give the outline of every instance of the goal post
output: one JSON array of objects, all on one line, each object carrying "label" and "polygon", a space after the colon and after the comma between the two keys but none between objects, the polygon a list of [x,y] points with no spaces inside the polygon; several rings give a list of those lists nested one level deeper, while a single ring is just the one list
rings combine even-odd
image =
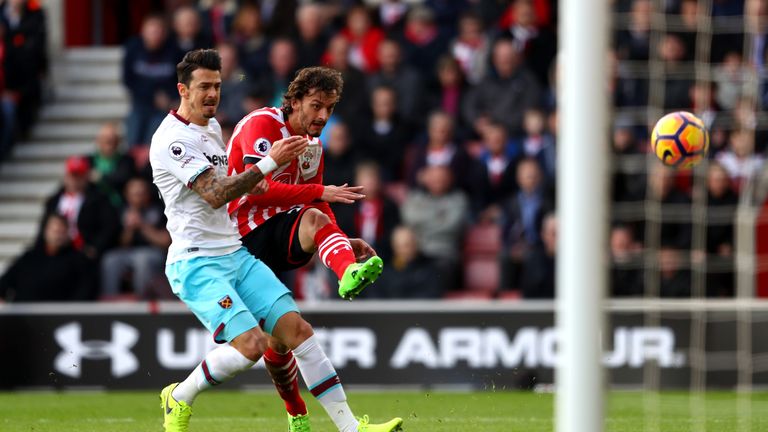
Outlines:
[{"label": "goal post", "polygon": [[559,340],[558,360],[556,374],[556,431],[561,432],[599,432],[603,430],[604,399],[601,340],[607,272],[608,183],[610,148],[607,141],[609,128],[607,87],[609,20],[609,3],[602,0],[563,0],[560,4],[559,31],[559,68],[557,91],[559,118],[558,137],[557,188],[558,230],[556,322]]}]

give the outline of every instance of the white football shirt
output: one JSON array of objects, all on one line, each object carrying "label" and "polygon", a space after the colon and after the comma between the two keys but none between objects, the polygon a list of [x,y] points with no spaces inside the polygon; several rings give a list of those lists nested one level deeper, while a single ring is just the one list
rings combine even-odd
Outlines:
[{"label": "white football shirt", "polygon": [[219,176],[227,176],[227,157],[219,123],[214,119],[209,120],[208,126],[204,127],[193,124],[180,117],[175,111],[171,111],[165,118],[152,137],[150,152],[150,159],[153,175],[153,182],[157,185],[165,205],[165,214],[167,218],[167,227],[172,239],[167,258],[167,263],[199,256],[219,256],[228,254],[237,250],[241,244],[236,226],[227,213],[227,205],[214,209],[190,187],[198,175],[209,169],[214,169]]}]

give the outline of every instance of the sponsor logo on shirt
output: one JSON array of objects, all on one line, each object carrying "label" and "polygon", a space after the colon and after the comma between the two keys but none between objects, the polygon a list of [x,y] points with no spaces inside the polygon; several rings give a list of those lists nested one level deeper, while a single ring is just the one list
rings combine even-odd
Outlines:
[{"label": "sponsor logo on shirt", "polygon": [[226,166],[228,163],[228,157],[225,155],[208,155],[207,153],[203,153],[210,163],[215,166],[222,165]]}]

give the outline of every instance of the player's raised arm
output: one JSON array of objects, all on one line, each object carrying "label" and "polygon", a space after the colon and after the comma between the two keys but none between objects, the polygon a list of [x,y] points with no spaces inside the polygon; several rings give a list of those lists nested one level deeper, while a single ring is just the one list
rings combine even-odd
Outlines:
[{"label": "player's raised arm", "polygon": [[247,170],[240,174],[226,177],[216,175],[214,171],[210,169],[205,171],[196,178],[191,185],[191,189],[198,193],[206,202],[216,209],[221,207],[230,201],[249,192],[262,180],[264,176],[278,167],[289,162],[305,151],[309,141],[304,137],[298,136],[292,136],[275,142],[270,150],[269,155]]}]

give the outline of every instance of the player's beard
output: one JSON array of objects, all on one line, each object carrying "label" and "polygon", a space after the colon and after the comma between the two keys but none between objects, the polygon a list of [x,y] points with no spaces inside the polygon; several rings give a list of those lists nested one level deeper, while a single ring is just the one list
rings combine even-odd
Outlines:
[{"label": "player's beard", "polygon": [[314,138],[316,138],[320,136],[325,125],[325,123],[320,124],[319,122],[317,123],[311,120],[306,120],[306,115],[305,117],[302,112],[302,117],[304,117],[302,123],[307,125],[305,126],[306,134]]},{"label": "player's beard", "polygon": [[[217,109],[218,104],[217,101],[212,101],[208,101],[209,104],[212,102],[213,104],[211,105],[206,105],[206,104],[205,100],[202,104],[201,114],[207,119],[210,119],[215,117]],[[213,108],[210,111],[209,108]]]}]

